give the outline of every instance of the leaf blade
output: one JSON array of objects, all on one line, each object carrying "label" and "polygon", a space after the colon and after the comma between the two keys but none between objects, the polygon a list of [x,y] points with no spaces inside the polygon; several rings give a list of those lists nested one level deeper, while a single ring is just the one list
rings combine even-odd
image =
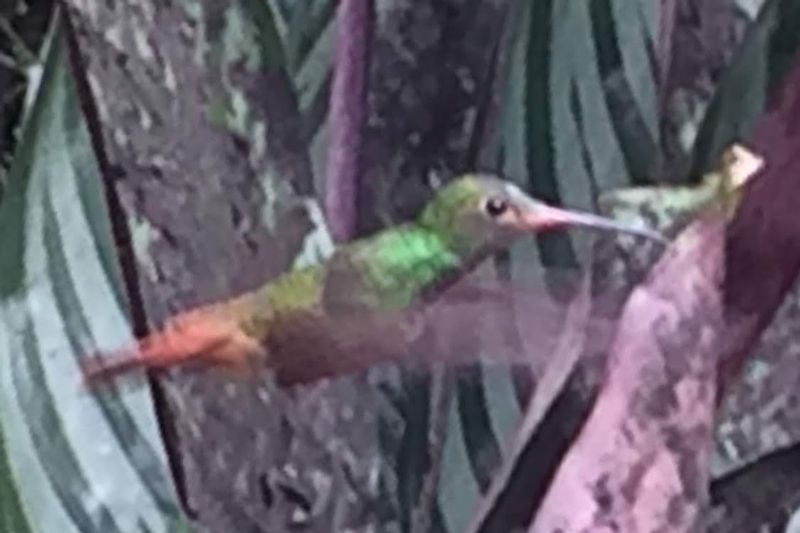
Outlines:
[{"label": "leaf blade", "polygon": [[165,473],[165,462],[148,392],[143,390],[124,398],[90,396],[80,389],[77,359],[91,347],[129,337],[113,243],[99,173],[74,86],[67,69],[61,30],[57,30],[47,58],[42,82],[12,167],[10,192],[0,206],[0,245],[19,253],[3,257],[4,273],[0,298],[0,339],[8,349],[0,359],[0,379],[3,383],[0,419],[10,470],[22,508],[17,515],[26,516],[31,531],[130,531],[144,528],[154,531],[169,531],[180,514]]}]

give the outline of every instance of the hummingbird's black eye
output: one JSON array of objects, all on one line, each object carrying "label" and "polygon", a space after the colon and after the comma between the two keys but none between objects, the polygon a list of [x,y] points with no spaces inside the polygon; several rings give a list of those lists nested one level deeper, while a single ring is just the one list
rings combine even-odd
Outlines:
[{"label": "hummingbird's black eye", "polygon": [[503,199],[497,198],[489,198],[486,202],[485,206],[485,210],[488,215],[492,218],[496,218],[504,214],[507,210],[509,206],[507,201]]}]

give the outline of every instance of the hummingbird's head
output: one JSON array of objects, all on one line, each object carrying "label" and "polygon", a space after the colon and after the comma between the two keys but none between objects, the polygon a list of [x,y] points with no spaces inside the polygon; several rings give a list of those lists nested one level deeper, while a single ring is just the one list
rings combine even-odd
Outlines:
[{"label": "hummingbird's head", "polygon": [[480,255],[508,247],[521,237],[570,226],[582,226],[619,232],[629,233],[664,242],[664,238],[656,232],[624,226],[606,218],[591,214],[574,212],[553,207],[532,198],[514,184],[489,174],[469,174],[456,179],[441,189],[425,208],[420,216],[419,223],[437,233],[449,246],[462,255]]}]

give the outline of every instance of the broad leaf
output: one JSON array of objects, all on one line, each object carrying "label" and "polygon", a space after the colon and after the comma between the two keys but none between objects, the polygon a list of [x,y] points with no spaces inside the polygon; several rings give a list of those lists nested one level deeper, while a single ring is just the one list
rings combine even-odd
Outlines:
[{"label": "broad leaf", "polygon": [[130,337],[101,179],[74,86],[67,69],[64,38],[59,29],[47,56],[42,81],[14,158],[9,188],[0,207],[0,317],[0,426],[4,442],[2,503],[4,520],[15,525],[12,530],[83,532],[174,531],[180,520],[148,391],[113,391],[99,397],[89,394],[79,386],[78,359],[89,351]]}]

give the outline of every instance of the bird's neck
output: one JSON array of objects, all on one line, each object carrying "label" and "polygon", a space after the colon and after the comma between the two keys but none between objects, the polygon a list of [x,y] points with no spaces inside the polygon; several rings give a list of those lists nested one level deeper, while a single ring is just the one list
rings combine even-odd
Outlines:
[{"label": "bird's neck", "polygon": [[382,247],[384,255],[380,263],[390,271],[389,279],[402,281],[400,300],[408,303],[417,302],[427,302],[436,298],[447,288],[477,266],[483,257],[477,254],[467,253],[452,247],[449,242],[436,232],[416,224],[409,224],[396,229],[386,236],[387,242]]}]

